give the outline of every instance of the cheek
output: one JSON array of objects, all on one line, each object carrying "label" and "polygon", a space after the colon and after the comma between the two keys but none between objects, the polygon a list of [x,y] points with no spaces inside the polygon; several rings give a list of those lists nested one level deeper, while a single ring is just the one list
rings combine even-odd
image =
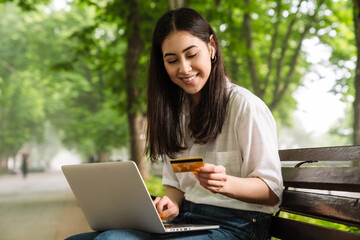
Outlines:
[{"label": "cheek", "polygon": [[195,62],[193,62],[195,66],[202,68],[203,70],[207,70],[207,69],[211,68],[211,62],[210,55],[203,53],[205,54],[203,54],[198,58],[197,58]]},{"label": "cheek", "polygon": [[210,74],[212,66],[211,65],[211,61],[207,58],[202,58],[201,61],[200,60],[196,66],[203,71],[203,73],[207,78]]},{"label": "cheek", "polygon": [[170,78],[173,79],[176,75],[176,70],[173,66],[165,65],[165,69]]}]

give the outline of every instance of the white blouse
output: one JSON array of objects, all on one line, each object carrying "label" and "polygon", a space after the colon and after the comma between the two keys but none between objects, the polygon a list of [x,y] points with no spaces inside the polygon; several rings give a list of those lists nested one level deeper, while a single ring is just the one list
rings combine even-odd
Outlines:
[{"label": "white blouse", "polygon": [[[215,141],[208,142],[207,144],[195,144],[188,129],[189,117],[188,111],[184,111],[183,125],[187,128],[184,132],[187,149],[180,153],[175,158],[203,157],[205,163],[209,163],[217,165],[223,165],[226,169],[226,174],[243,178],[258,177],[264,181],[281,200],[283,185],[281,171],[281,167],[278,153],[278,149],[276,129],[276,123],[270,111],[263,101],[246,89],[235,84],[229,83],[228,89],[231,93],[226,118],[221,132],[217,137]],[[174,173],[168,159],[165,158],[163,172],[163,185],[170,185],[184,192],[186,200],[196,203],[206,204],[230,208],[268,213],[273,213],[277,211],[280,202],[275,206],[269,206],[258,204],[248,203],[219,194],[215,194],[201,186],[195,177],[192,172],[184,173]]]}]

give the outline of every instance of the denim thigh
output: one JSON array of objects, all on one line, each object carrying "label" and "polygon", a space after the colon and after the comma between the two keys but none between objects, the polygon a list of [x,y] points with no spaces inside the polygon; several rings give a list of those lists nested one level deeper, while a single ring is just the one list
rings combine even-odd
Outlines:
[{"label": "denim thigh", "polygon": [[220,229],[214,230],[212,232],[217,232],[228,233],[234,237],[230,239],[241,239],[248,240],[246,239],[256,240],[260,239],[262,240],[268,238],[271,222],[271,215],[269,214],[253,211],[240,210],[234,209],[194,203],[184,200],[182,209],[178,217],[172,221],[178,223],[203,224],[213,224],[220,225]]},{"label": "denim thigh", "polygon": [[183,206],[178,217],[177,217],[170,222],[175,223],[198,224],[213,224],[220,225],[219,229],[203,231],[188,232],[161,234],[146,233],[146,232],[131,230],[113,230],[102,232],[96,232],[79,234],[66,239],[69,240],[107,240],[130,239],[168,239],[177,240],[184,239],[191,240],[214,239],[228,239],[257,240],[264,240],[268,238],[269,231],[271,223],[271,215],[254,211],[246,211],[194,203],[184,200]]}]

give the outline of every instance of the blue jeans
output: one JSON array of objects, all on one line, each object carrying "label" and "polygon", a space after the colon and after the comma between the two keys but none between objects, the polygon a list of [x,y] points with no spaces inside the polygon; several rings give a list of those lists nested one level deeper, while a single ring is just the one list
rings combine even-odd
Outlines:
[{"label": "blue jeans", "polygon": [[182,209],[178,217],[177,217],[171,222],[176,223],[213,224],[220,225],[220,228],[211,230],[175,233],[157,234],[144,232],[133,230],[111,230],[103,232],[92,232],[75,235],[68,238],[65,240],[103,240],[136,239],[171,239],[175,240],[180,239],[194,240],[207,239],[228,239],[257,240],[264,240],[268,238],[272,215],[253,211],[246,211],[220,207],[209,205],[197,204],[184,200]]}]

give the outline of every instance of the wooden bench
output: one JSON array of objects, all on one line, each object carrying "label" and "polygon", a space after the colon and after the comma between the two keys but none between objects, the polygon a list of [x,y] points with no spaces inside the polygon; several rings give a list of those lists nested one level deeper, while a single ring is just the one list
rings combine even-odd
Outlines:
[{"label": "wooden bench", "polygon": [[273,216],[271,231],[271,236],[279,239],[302,240],[309,240],[313,239],[326,240],[360,240],[360,234],[353,233],[303,222],[282,218],[280,212],[286,212],[313,218],[360,228],[360,169],[359,165],[353,166],[352,162],[360,163],[360,146],[343,146],[341,147],[331,147],[311,148],[284,150],[279,150],[280,158],[283,164],[282,171],[285,186],[282,203],[279,212]]}]

